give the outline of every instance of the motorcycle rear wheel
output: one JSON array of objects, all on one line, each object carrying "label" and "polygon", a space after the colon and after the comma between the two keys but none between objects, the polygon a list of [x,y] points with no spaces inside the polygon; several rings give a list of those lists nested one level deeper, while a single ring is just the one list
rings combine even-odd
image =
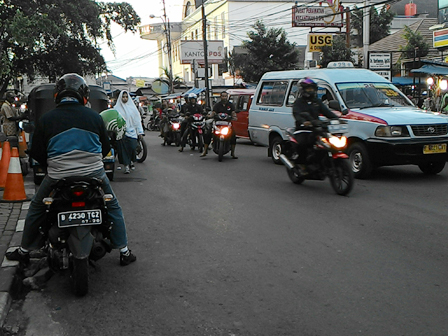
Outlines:
[{"label": "motorcycle rear wheel", "polygon": [[330,180],[332,187],[337,194],[343,196],[348,194],[352,190],[354,182],[354,174],[347,160],[342,159],[338,159],[334,161],[334,170],[332,170],[330,176]]},{"label": "motorcycle rear wheel", "polygon": [[74,292],[76,296],[85,296],[88,292],[88,284],[89,280],[88,269],[88,258],[78,259],[73,257],[71,277],[72,287]]},{"label": "motorcycle rear wheel", "polygon": [[294,169],[293,170],[286,168],[288,176],[293,183],[298,184],[302,184],[302,182],[306,179],[302,176]]}]

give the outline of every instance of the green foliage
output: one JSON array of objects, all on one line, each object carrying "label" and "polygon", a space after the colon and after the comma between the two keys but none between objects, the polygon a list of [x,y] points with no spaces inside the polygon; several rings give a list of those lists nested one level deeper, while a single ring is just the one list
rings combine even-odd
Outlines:
[{"label": "green foliage", "polygon": [[160,77],[155,79],[154,81],[157,81],[162,82],[167,84],[169,88],[180,88],[181,86],[185,86],[185,84],[182,78],[176,75],[177,76],[171,76],[170,71],[168,67],[161,67],[162,72],[163,72]]},{"label": "green foliage", "polygon": [[404,32],[403,37],[406,39],[407,43],[405,46],[399,46],[399,51],[404,51],[399,59],[411,59],[415,57],[423,57],[427,55],[429,51],[430,46],[424,39],[420,33],[412,31],[408,26],[404,26]]},{"label": "green foliage", "polygon": [[287,39],[287,34],[282,28],[272,28],[268,29],[261,21],[257,21],[253,26],[254,30],[247,33],[250,40],[243,41],[243,46],[247,51],[247,55],[231,55],[230,67],[239,70],[240,74],[246,82],[258,82],[264,73],[271,71],[289,70],[294,69],[297,65],[299,54],[294,43],[290,43]]},{"label": "green foliage", "polygon": [[[388,6],[383,6],[379,11],[373,5],[370,9],[370,27],[369,32],[370,45],[390,35],[390,25],[392,21],[396,14],[389,10]],[[354,40],[357,46],[362,46],[363,30],[363,9],[360,9],[355,6],[353,11],[351,13],[351,27],[352,31],[357,30],[357,35],[352,35]]]},{"label": "green foliage", "polygon": [[328,63],[334,61],[349,61],[354,62],[353,53],[350,48],[347,48],[345,39],[345,35],[336,35],[333,39],[333,46],[328,46],[322,47],[321,58],[319,63],[323,68],[327,67]]},{"label": "green foliage", "polygon": [[0,84],[4,89],[12,78],[21,75],[27,75],[31,80],[38,75],[48,77],[52,80],[65,73],[74,72],[84,75],[89,74],[95,74],[106,70],[105,62],[100,53],[99,41],[104,38],[113,51],[113,43],[110,30],[112,21],[118,24],[126,31],[136,32],[140,19],[130,4],[126,3],[98,3],[92,0],[11,0],[6,3],[0,0]]}]

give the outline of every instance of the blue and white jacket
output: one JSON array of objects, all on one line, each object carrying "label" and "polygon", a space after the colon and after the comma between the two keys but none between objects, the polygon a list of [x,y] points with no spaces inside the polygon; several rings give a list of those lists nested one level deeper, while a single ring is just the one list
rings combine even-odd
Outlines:
[{"label": "blue and white jacket", "polygon": [[59,179],[71,176],[83,176],[103,169],[103,164],[102,159],[110,150],[110,146],[104,123],[100,115],[93,110],[82,105],[77,102],[70,101],[61,103],[54,109],[46,113],[37,121],[30,151],[31,157],[47,168],[48,176],[54,179]]}]

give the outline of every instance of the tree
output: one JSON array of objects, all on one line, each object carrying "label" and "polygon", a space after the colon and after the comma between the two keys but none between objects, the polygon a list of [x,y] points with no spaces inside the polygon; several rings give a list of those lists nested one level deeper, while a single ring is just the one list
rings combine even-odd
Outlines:
[{"label": "tree", "polygon": [[407,43],[405,46],[399,46],[399,51],[403,51],[400,60],[405,59],[411,59],[415,57],[423,57],[427,55],[429,51],[430,46],[424,39],[422,35],[418,31],[414,32],[408,26],[404,26],[404,32],[403,37],[406,39]]},{"label": "tree", "polygon": [[260,20],[253,25],[254,31],[248,32],[249,41],[243,41],[243,46],[247,51],[246,57],[236,57],[233,55],[231,63],[234,68],[239,70],[240,74],[246,82],[258,82],[264,73],[271,71],[294,69],[297,66],[299,53],[294,43],[287,42],[287,35],[283,28],[272,28],[268,29]]},{"label": "tree", "polygon": [[160,77],[155,79],[154,82],[159,82],[164,83],[169,86],[167,87],[170,88],[179,88],[182,86],[186,86],[183,79],[177,75],[172,77],[171,76],[170,70],[166,67],[162,67],[161,69],[163,73]]},{"label": "tree", "polygon": [[0,95],[4,92],[12,78],[25,75],[32,79],[39,75],[47,77],[54,81],[56,77],[68,72],[76,72],[82,75],[99,73],[106,70],[105,62],[100,53],[100,40],[105,39],[109,47],[114,50],[111,32],[111,23],[115,22],[126,31],[136,32],[140,19],[130,4],[126,3],[98,3],[92,0],[9,0],[6,5],[5,1],[0,1]]},{"label": "tree", "polygon": [[328,63],[334,61],[349,61],[354,62],[353,53],[350,48],[347,48],[345,39],[345,35],[337,35],[333,38],[333,42],[332,46],[326,46],[322,47],[321,58],[319,63],[323,68],[327,67]]},{"label": "tree", "polygon": [[[388,6],[383,6],[378,13],[376,6],[370,6],[370,26],[369,33],[370,45],[390,35],[390,25],[392,21],[396,14],[394,12],[390,11]],[[355,6],[351,14],[351,27],[352,31],[356,30],[358,34],[352,34],[353,38],[356,42],[356,46],[362,46],[363,34],[363,15],[364,17],[363,9],[360,9]]]}]

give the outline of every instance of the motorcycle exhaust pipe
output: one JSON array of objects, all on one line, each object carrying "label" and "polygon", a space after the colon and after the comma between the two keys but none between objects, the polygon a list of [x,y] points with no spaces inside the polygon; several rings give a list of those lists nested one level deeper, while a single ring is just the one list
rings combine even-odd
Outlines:
[{"label": "motorcycle exhaust pipe", "polygon": [[295,166],[284,154],[280,154],[279,158],[282,163],[290,170],[293,170]]},{"label": "motorcycle exhaust pipe", "polygon": [[105,255],[107,251],[106,248],[102,242],[95,241],[93,244],[91,252],[89,257],[94,261],[96,261],[100,259]]}]

